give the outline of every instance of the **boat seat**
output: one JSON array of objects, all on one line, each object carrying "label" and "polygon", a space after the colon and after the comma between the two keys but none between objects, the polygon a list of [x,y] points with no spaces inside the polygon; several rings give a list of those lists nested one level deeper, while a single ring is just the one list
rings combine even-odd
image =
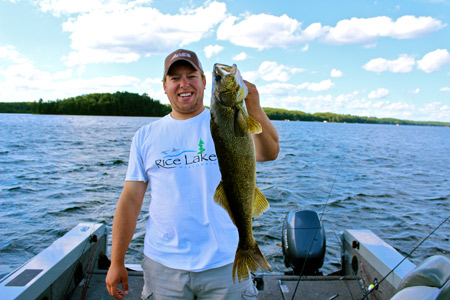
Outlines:
[{"label": "boat seat", "polygon": [[446,300],[450,299],[450,258],[441,255],[437,255],[428,258],[405,276],[399,286],[398,292],[390,300],[432,300]]},{"label": "boat seat", "polygon": [[441,287],[441,290],[436,300],[446,300],[450,299],[450,279],[442,289]]}]

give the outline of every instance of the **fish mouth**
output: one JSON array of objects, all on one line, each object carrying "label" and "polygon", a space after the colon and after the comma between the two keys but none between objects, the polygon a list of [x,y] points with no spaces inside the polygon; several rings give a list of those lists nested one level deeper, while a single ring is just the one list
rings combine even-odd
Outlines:
[{"label": "fish mouth", "polygon": [[236,64],[234,64],[231,66],[217,63],[214,65],[213,76],[213,92],[216,96],[217,100],[223,105],[228,106],[232,106],[243,101],[247,94],[247,88],[244,83]]},{"label": "fish mouth", "polygon": [[215,85],[219,85],[220,87],[221,92],[235,88],[236,82],[235,77],[237,69],[237,67],[234,63],[232,66],[216,63],[214,66],[213,75],[213,80],[215,84]]},{"label": "fish mouth", "polygon": [[214,74],[216,81],[220,81],[221,78],[229,75],[233,75],[236,74],[237,67],[234,63],[232,66],[216,63],[214,66]]}]

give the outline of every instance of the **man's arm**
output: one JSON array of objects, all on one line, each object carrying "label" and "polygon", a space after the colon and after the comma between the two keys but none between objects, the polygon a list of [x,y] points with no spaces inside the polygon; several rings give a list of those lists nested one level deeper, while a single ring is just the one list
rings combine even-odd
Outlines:
[{"label": "man's arm", "polygon": [[254,139],[256,154],[256,161],[266,161],[275,160],[277,157],[280,149],[279,144],[278,132],[277,131],[265,113],[260,105],[259,94],[255,85],[244,80],[244,84],[245,83],[248,89],[248,94],[245,100],[246,106],[248,113],[262,125],[262,133],[253,135]]},{"label": "man's arm", "polygon": [[[147,183],[140,181],[126,181],[121,195],[117,204],[116,210],[113,221],[112,234],[111,265],[106,278],[107,289],[110,295],[117,299],[122,299],[128,292],[128,274],[125,265],[125,255],[135,230],[138,217],[140,212],[147,187]],[[122,285],[122,291],[118,287],[120,282]]]}]

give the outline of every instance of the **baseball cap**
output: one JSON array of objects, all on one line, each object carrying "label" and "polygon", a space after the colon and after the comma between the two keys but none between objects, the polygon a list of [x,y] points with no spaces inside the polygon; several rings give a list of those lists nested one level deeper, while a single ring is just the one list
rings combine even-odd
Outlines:
[{"label": "baseball cap", "polygon": [[178,49],[167,56],[165,60],[164,71],[164,77],[167,75],[168,71],[174,62],[182,60],[189,62],[194,68],[195,69],[200,71],[203,72],[202,66],[197,56],[193,51],[182,49]]}]

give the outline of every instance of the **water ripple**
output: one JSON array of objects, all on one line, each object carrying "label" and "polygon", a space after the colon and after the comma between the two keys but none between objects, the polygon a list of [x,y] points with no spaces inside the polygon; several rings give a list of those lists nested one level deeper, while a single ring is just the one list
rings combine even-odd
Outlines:
[{"label": "water ripple", "polygon": [[[293,210],[314,209],[321,215],[327,238],[327,248],[324,267],[324,273],[335,271],[339,267],[340,255],[338,236],[341,231],[348,228],[370,229],[406,255],[449,214],[450,167],[450,130],[446,128],[411,126],[399,126],[294,122],[273,122],[279,131],[281,151],[277,161],[257,164],[257,184],[270,203],[270,209],[254,221],[254,232],[261,249],[274,270],[283,270],[284,266],[280,244],[282,223],[286,214]],[[116,203],[123,186],[132,135],[139,127],[154,120],[154,118],[87,117],[79,116],[10,115],[2,115],[0,124],[0,272],[7,273],[49,245],[56,239],[81,221],[105,223],[110,233]],[[450,224],[445,224],[411,256],[416,262],[432,254],[448,254]],[[148,213],[149,193],[147,192],[127,260],[138,264],[142,258],[143,240]]]}]

